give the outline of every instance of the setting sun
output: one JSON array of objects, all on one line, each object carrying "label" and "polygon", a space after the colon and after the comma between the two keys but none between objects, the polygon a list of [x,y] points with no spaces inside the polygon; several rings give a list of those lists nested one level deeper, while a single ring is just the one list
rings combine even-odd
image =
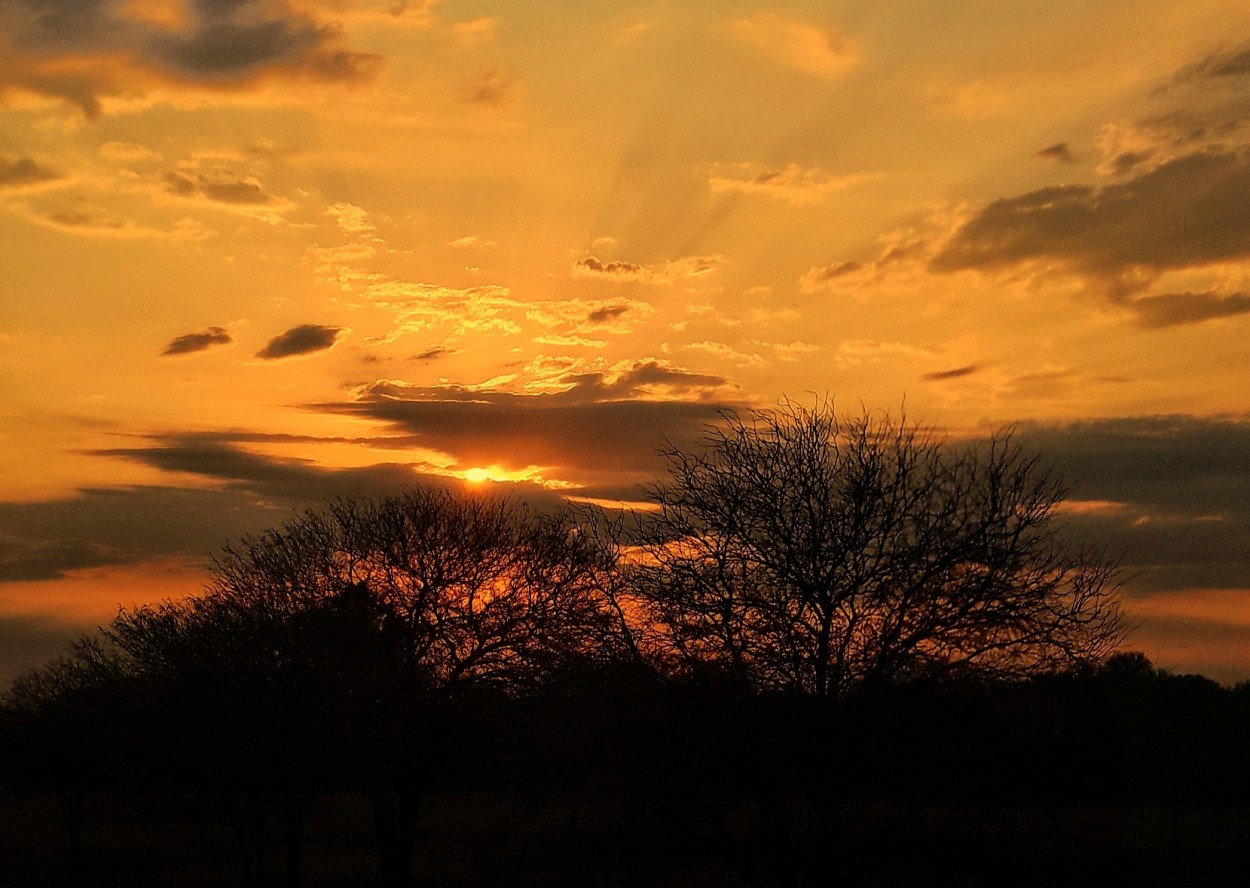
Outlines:
[{"label": "setting sun", "polygon": [[464,471],[464,479],[468,482],[476,485],[491,481],[502,480],[496,476],[497,469],[481,467],[474,467]]}]

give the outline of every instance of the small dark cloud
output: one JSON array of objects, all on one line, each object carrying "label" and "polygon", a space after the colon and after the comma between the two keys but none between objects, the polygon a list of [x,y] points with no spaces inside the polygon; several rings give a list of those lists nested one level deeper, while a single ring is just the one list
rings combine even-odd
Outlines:
[{"label": "small dark cloud", "polygon": [[170,193],[182,196],[190,196],[198,193],[199,189],[195,181],[181,173],[171,172],[164,175],[164,180],[166,184],[166,190]]},{"label": "small dark cloud", "polygon": [[461,98],[468,103],[492,107],[503,107],[510,103],[515,89],[514,81],[505,71],[493,70],[484,73],[464,86],[461,91]]},{"label": "small dark cloud", "polygon": [[35,184],[60,178],[59,174],[28,157],[21,157],[10,159],[0,158],[0,188],[16,187]]},{"label": "small dark cloud", "polygon": [[186,354],[206,350],[215,345],[230,344],[234,340],[225,328],[218,326],[211,326],[199,332],[184,334],[173,339],[161,354],[165,356]]},{"label": "small dark cloud", "polygon": [[262,192],[260,185],[256,182],[244,180],[216,182],[201,182],[200,191],[209,199],[221,202],[237,204],[263,204],[271,202],[272,198]]},{"label": "small dark cloud", "polygon": [[182,197],[191,197],[200,196],[218,202],[241,205],[258,205],[271,203],[274,199],[264,192],[260,184],[253,179],[243,178],[227,173],[211,176],[199,175],[195,180],[179,172],[169,172],[163,178],[166,191]]},{"label": "small dark cloud", "polygon": [[1051,145],[1038,151],[1036,156],[1043,159],[1052,160],[1067,163],[1074,163],[1076,159],[1066,142],[1060,142]]},{"label": "small dark cloud", "polygon": [[459,349],[452,348],[447,346],[439,345],[427,349],[413,356],[412,360],[421,362],[432,361],[459,353]]},{"label": "small dark cloud", "polygon": [[1105,166],[1099,168],[1116,175],[1125,175],[1132,172],[1154,156],[1154,151],[1148,149],[1140,151],[1128,151],[1119,153],[1109,160]]},{"label": "small dark cloud", "polygon": [[629,311],[629,307],[624,305],[614,305],[612,306],[606,306],[589,312],[586,319],[589,323],[598,325],[612,322],[624,315]]},{"label": "small dark cloud", "polygon": [[1161,328],[1196,323],[1250,313],[1250,294],[1240,292],[1224,295],[1213,293],[1178,293],[1139,297],[1126,304],[1135,313],[1139,324],[1149,328]]},{"label": "small dark cloud", "polygon": [[337,341],[344,328],[308,324],[295,327],[271,339],[261,351],[257,352],[256,357],[266,360],[271,360],[308,354],[331,348]]},{"label": "small dark cloud", "polygon": [[574,268],[585,273],[608,276],[622,276],[635,277],[644,271],[642,266],[634,263],[623,261],[614,261],[604,262],[593,256],[589,256],[578,260],[574,263]]},{"label": "small dark cloud", "polygon": [[976,373],[983,369],[980,365],[968,365],[962,367],[941,371],[937,371],[923,374],[920,378],[924,381],[940,381],[965,377]]}]

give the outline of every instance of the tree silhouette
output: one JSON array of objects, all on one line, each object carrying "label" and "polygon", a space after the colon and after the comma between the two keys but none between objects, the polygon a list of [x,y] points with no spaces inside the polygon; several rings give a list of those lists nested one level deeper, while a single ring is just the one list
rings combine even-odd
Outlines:
[{"label": "tree silhouette", "polygon": [[94,800],[103,791],[124,781],[124,749],[134,743],[125,736],[134,712],[119,666],[97,639],[85,638],[73,643],[66,655],[38,669],[28,671],[15,680],[0,702],[8,720],[6,762],[23,784],[54,793],[68,840],[70,866],[75,877],[82,878],[85,867],[83,835]]},{"label": "tree silhouette", "polygon": [[203,597],[122,613],[107,631],[135,672],[163,691],[188,737],[194,737],[220,796],[223,787],[239,844],[245,885],[258,886],[264,881],[264,816],[275,812],[285,841],[287,885],[298,887],[305,830],[315,799],[330,788],[354,785],[365,790],[373,815],[385,886],[410,885],[421,798],[442,775],[456,725],[482,694],[507,695],[532,687],[568,659],[594,659],[608,653],[612,636],[599,597],[602,554],[579,532],[568,513],[540,515],[503,498],[454,495],[442,489],[416,488],[378,502],[342,499],[259,536],[226,546],[214,561],[212,581]]},{"label": "tree silhouette", "polygon": [[752,710],[769,704],[762,698],[729,704],[741,716],[745,766],[732,778],[738,791],[756,790],[752,801],[762,853],[781,885],[826,884],[838,878],[840,836],[852,782],[842,772],[850,750],[866,742],[849,734],[870,719],[843,717],[848,705],[862,712],[893,687],[963,677],[1016,678],[1096,663],[1113,649],[1120,636],[1117,565],[1099,553],[1068,546],[1055,520],[1066,489],[1044,465],[1004,434],[979,442],[943,443],[911,423],[872,413],[840,418],[827,402],[808,408],[788,401],[774,410],[722,414],[720,422],[706,427],[699,451],[668,449],[669,478],[650,489],[659,513],[641,520],[642,544],[623,564],[629,579],[623,601],[639,648],[679,671],[726,674],[746,690],[793,700],[783,711],[795,719],[783,733],[788,755],[768,756],[776,741]]},{"label": "tree silhouette", "polygon": [[387,886],[410,884],[419,802],[442,762],[452,722],[482,692],[509,694],[538,685],[542,677],[571,659],[595,658],[610,652],[612,636],[599,598],[601,554],[579,530],[568,512],[541,516],[505,499],[453,495],[433,488],[416,488],[380,502],[339,501],[329,514],[343,534],[349,577],[370,589],[403,638],[403,673],[420,679],[381,709],[391,721],[373,760],[369,791]]},{"label": "tree silhouette", "polygon": [[867,414],[841,419],[827,403],[811,409],[789,402],[776,410],[723,414],[721,423],[706,427],[702,451],[668,450],[669,478],[650,490],[660,509],[645,538],[645,556],[634,560],[633,602],[651,626],[662,626],[668,654],[683,664],[714,664],[742,675],[755,686],[835,699],[876,684],[966,674],[1019,676],[1097,662],[1113,649],[1120,636],[1116,565],[1100,554],[1066,545],[1055,520],[1066,489],[1043,464],[1004,435],[966,444],[944,444],[905,420]]}]

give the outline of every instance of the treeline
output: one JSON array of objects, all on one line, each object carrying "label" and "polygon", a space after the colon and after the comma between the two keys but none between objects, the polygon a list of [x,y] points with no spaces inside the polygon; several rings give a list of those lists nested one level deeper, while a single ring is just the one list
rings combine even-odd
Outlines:
[{"label": "treeline", "polygon": [[[795,886],[885,881],[917,885],[945,866],[969,884],[1000,884],[1009,858],[1038,857],[1013,883],[1065,881],[1066,864],[1122,871],[1170,846],[1180,860],[1184,817],[1175,813],[1171,840],[1144,850],[1101,832],[1063,833],[1074,806],[1232,807],[1243,799],[1231,738],[1244,737],[1245,695],[1199,679],[1168,677],[1133,655],[1111,656],[1120,638],[1115,561],[1065,542],[1054,517],[1065,490],[1039,460],[1003,436],[962,445],[943,444],[901,420],[788,406],[710,425],[698,451],[669,451],[670,477],[650,490],[657,509],[634,515],[587,509],[540,513],[508,500],[420,487],[381,501],[340,500],[221,550],[204,595],[124,612],[61,659],[18,680],[5,696],[0,727],[7,785],[17,793],[51,792],[59,802],[73,872],[88,873],[93,800],[124,797],[145,810],[209,812],[229,827],[238,884],[259,888],[281,870],[283,883],[409,885],[429,875],[430,842],[489,828],[492,815],[472,801],[513,799],[545,855],[512,845],[487,852],[510,867],[466,866],[458,884],[723,884]],[[365,820],[376,864],[339,876],[305,866],[318,808],[353,812],[341,831],[359,833]],[[1042,822],[975,824],[967,811],[1030,812]],[[438,807],[451,798],[470,806],[456,827]]]}]

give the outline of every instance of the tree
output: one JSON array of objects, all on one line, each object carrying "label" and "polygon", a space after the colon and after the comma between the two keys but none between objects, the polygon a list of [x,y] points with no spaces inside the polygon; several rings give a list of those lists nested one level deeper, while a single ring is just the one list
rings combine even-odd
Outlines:
[{"label": "tree", "polygon": [[68,839],[70,866],[76,879],[83,877],[85,864],[82,836],[94,802],[102,792],[123,781],[127,752],[133,752],[134,738],[127,736],[132,702],[115,659],[97,639],[85,637],[73,643],[64,656],[18,677],[0,700],[0,710],[7,718],[5,764],[24,785],[54,792]]},{"label": "tree", "polygon": [[214,561],[210,588],[197,598],[121,614],[107,632],[135,671],[163,690],[220,789],[227,789],[247,885],[259,885],[264,879],[264,814],[275,811],[286,843],[288,884],[297,887],[305,826],[318,794],[335,785],[354,784],[366,792],[372,809],[385,886],[410,885],[420,800],[445,768],[458,721],[483,695],[506,696],[536,686],[565,660],[601,657],[612,636],[599,601],[603,556],[579,531],[569,513],[538,514],[504,498],[455,495],[443,489],[414,488],[380,501],[341,499],[264,534],[226,546]]},{"label": "tree", "polygon": [[644,542],[645,556],[634,559],[634,603],[649,624],[661,626],[669,654],[682,664],[728,668],[759,688],[780,689],[832,700],[883,683],[967,674],[1018,676],[1098,662],[1112,650],[1120,637],[1117,565],[1100,553],[1067,545],[1055,519],[1067,489],[1037,456],[1027,454],[1007,433],[964,444],[944,443],[907,421],[867,413],[843,419],[826,402],[809,409],[788,401],[774,410],[722,414],[721,423],[706,427],[701,452],[668,449],[669,478],[650,490],[659,509]]},{"label": "tree", "polygon": [[403,637],[404,665],[401,674],[418,678],[399,700],[392,698],[383,709],[390,722],[371,760],[369,789],[386,886],[410,884],[419,803],[455,739],[448,729],[481,693],[506,696],[535,686],[565,662],[611,656],[613,636],[599,594],[605,564],[600,550],[580,530],[569,511],[544,516],[501,498],[453,495],[442,489],[415,488],[380,502],[340,501],[332,505],[329,516],[342,535],[346,577],[369,588]]},{"label": "tree", "polygon": [[[741,689],[727,700],[726,720],[740,752],[722,791],[747,794],[760,858],[768,861],[772,879],[783,885],[830,885],[851,855],[841,853],[848,801],[856,781],[848,766],[873,738],[854,735],[872,722],[864,709],[886,700],[894,687],[961,677],[1021,678],[1098,662],[1113,649],[1120,635],[1116,563],[1100,553],[1067,545],[1055,520],[1066,489],[1038,457],[1028,454],[1007,433],[963,444],[943,442],[915,424],[873,413],[841,418],[826,401],[809,408],[788,401],[773,410],[721,414],[721,422],[705,427],[699,450],[667,449],[668,477],[650,490],[659,512],[641,519],[641,543],[622,563],[629,577],[620,611],[630,615],[637,646],[671,668],[715,676],[719,685]],[[774,731],[773,699],[783,700],[784,730]],[[840,715],[850,702],[859,708],[858,720]],[[737,843],[727,825],[713,825]]]}]

